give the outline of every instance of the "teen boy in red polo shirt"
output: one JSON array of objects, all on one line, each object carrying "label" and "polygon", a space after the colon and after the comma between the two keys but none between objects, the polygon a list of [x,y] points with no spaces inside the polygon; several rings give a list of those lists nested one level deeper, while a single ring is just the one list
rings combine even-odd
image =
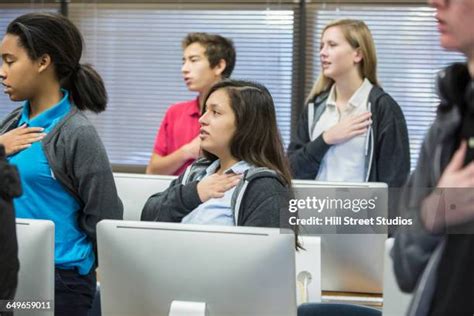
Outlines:
[{"label": "teen boy in red polo shirt", "polygon": [[200,146],[199,132],[200,126],[198,121],[202,108],[202,100],[213,84],[224,78],[229,78],[234,68],[236,57],[235,49],[231,40],[218,35],[203,33],[190,33],[182,40],[183,54],[183,61],[182,72],[184,80],[189,90],[198,92],[198,97],[193,100],[174,104],[167,111],[159,129],[150,161],[146,170],[148,174],[179,175],[199,156]]}]

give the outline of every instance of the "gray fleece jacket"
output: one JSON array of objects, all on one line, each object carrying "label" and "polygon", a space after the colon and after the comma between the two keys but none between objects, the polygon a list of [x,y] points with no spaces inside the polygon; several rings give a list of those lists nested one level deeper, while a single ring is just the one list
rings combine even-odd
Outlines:
[{"label": "gray fleece jacket", "polygon": [[437,269],[443,253],[445,240],[443,235],[434,235],[426,231],[421,223],[420,214],[421,203],[435,188],[441,176],[442,172],[448,164],[455,149],[458,130],[462,119],[459,109],[455,106],[446,111],[439,111],[436,119],[429,131],[421,149],[417,167],[404,188],[401,199],[403,209],[414,218],[414,224],[410,226],[404,226],[397,232],[392,253],[394,270],[399,287],[406,292],[415,292],[407,316],[422,316],[428,314],[436,285]]},{"label": "gray fleece jacket", "polygon": [[[110,164],[104,147],[95,129],[85,115],[73,105],[71,110],[42,141],[42,146],[46,157],[55,177],[74,198],[78,201],[81,206],[78,217],[79,225],[95,244],[96,236],[96,224],[103,219],[123,219],[123,205],[118,196]],[[22,111],[22,106],[9,114],[0,126],[0,135],[17,127]]]}]

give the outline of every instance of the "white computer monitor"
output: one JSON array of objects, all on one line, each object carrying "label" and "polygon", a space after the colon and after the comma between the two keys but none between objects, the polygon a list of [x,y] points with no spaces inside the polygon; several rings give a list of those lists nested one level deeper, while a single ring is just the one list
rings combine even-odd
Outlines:
[{"label": "white computer monitor", "polygon": [[[321,234],[313,234],[321,237],[321,287],[323,291],[328,291],[362,293],[382,293],[383,287],[383,273],[385,241],[388,235],[383,233],[371,234],[339,233],[336,229],[332,232]],[[382,189],[386,194],[387,187],[385,183],[366,182],[359,183],[326,182],[310,180],[292,180],[296,198],[304,198],[309,194],[316,196],[322,192],[326,194],[328,189],[334,190],[350,188],[363,189],[371,189],[366,191],[367,195]],[[387,209],[382,207],[378,212],[379,216],[387,217]]]},{"label": "white computer monitor", "polygon": [[316,302],[321,302],[321,238],[313,236],[300,236],[298,239],[303,248],[296,252],[296,271],[297,293],[297,301],[298,305],[305,303]]},{"label": "white computer monitor", "polygon": [[156,193],[161,192],[167,189],[172,181],[177,178],[174,176],[149,175],[139,174],[114,173],[114,178],[116,185],[118,194],[123,203],[124,209],[123,220],[140,220],[143,207],[150,196]]},{"label": "white computer monitor", "polygon": [[55,282],[54,271],[54,222],[47,220],[22,219],[16,218],[16,227],[18,243],[18,254],[20,266],[17,289],[15,297],[15,301],[34,302],[44,302],[49,301],[52,306],[50,310],[39,310],[31,311],[26,309],[15,311],[15,316],[31,315],[46,316],[50,316],[54,315],[54,286]]},{"label": "white computer monitor", "polygon": [[97,227],[99,262],[100,268],[102,316],[138,315],[169,315],[171,303],[177,301],[205,303],[209,316],[224,315],[296,315],[294,235],[289,231],[283,232],[279,229],[242,227],[210,226],[183,224],[103,220]]}]

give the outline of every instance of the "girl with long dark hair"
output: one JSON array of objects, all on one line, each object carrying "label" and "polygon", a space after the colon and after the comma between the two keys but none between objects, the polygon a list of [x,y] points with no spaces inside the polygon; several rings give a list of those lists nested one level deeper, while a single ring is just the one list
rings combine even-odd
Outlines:
[{"label": "girl with long dark hair", "polygon": [[274,105],[271,95],[264,86],[251,82],[231,80],[226,80],[213,85],[205,100],[205,108],[200,120],[201,128],[200,132],[201,146],[204,156],[188,168],[185,173],[172,183],[166,191],[153,195],[148,201],[142,214],[142,220],[221,225],[257,226],[262,227],[289,227],[288,214],[288,203],[291,192],[291,178],[281,139],[277,127]]}]

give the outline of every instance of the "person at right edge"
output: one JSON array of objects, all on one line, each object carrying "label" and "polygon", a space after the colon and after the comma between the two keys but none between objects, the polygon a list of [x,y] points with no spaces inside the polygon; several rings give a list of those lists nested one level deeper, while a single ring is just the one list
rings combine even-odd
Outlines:
[{"label": "person at right edge", "polygon": [[474,315],[474,235],[472,235],[474,224],[474,81],[474,0],[428,0],[429,4],[436,9],[436,18],[440,35],[441,46],[448,50],[459,51],[467,57],[467,64],[456,63],[441,72],[438,77],[438,88],[441,101],[438,110],[436,119],[429,131],[422,147],[418,164],[404,189],[402,205],[408,215],[413,217],[413,225],[402,227],[397,233],[392,253],[395,274],[400,288],[406,292],[414,292],[407,314],[419,316]]}]

